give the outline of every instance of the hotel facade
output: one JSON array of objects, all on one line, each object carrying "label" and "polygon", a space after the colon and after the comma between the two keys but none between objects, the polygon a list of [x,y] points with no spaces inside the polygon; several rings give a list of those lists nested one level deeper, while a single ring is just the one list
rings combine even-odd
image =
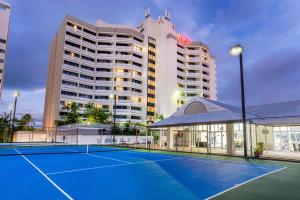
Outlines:
[{"label": "hotel facade", "polygon": [[5,3],[0,1],[0,99],[2,93],[4,76],[6,59],[7,55],[7,42],[9,29],[9,25],[10,9],[11,9],[9,4]]},{"label": "hotel facade", "polygon": [[[176,32],[175,26],[170,20],[169,12],[155,20],[150,17],[150,10],[145,10],[145,18],[137,28],[123,25],[109,24],[101,20],[97,20],[94,26],[71,16],[66,16],[57,34],[52,42],[49,57],[48,76],[45,101],[44,118],[44,127],[55,127],[55,120],[59,119],[66,113],[65,106],[72,102],[78,103],[81,112],[83,112],[85,105],[90,102],[111,112],[116,108],[116,122],[123,122],[131,121],[133,123],[142,122],[153,123],[156,113],[168,117],[193,96],[198,96],[213,100],[217,100],[216,81],[216,67],[215,60],[206,44],[194,41],[183,35]],[[117,100],[114,106],[113,94]]]}]

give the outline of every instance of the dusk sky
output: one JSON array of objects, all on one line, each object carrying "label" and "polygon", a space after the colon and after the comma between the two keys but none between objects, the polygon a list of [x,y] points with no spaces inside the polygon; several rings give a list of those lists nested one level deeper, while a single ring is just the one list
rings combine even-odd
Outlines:
[{"label": "dusk sky", "polygon": [[246,104],[251,105],[290,100],[300,99],[300,0],[253,0],[249,1],[243,0],[180,0],[151,0],[147,1],[135,0],[55,0],[6,0],[12,7],[10,22],[10,29],[8,45],[8,57],[5,74],[4,89],[0,103],[0,113],[7,112],[9,104],[13,102],[13,92],[17,90],[21,92],[20,100],[18,106],[18,114],[30,113],[36,121],[42,121],[50,43],[63,21],[65,15],[69,14],[92,24],[99,18],[109,23],[124,24],[136,26],[144,19],[144,11],[148,6],[151,10],[151,17],[155,19],[167,10],[171,12],[171,21],[176,24],[176,31],[187,35],[194,40],[203,42],[209,45],[212,53],[216,58],[217,68],[218,100],[234,105],[240,106],[239,68],[238,57],[230,57],[228,49],[231,45],[239,43],[244,46],[244,64],[245,70]]}]

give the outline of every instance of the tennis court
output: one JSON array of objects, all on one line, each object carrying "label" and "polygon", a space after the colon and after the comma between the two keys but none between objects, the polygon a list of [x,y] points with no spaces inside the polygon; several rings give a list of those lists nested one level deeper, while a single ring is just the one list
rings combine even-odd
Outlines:
[{"label": "tennis court", "polygon": [[122,199],[209,199],[251,181],[286,169],[282,166],[210,159],[163,153],[151,152],[141,150],[109,146],[63,145],[56,146],[41,146],[0,148],[0,155],[12,155],[10,156],[0,156],[1,188],[0,195],[1,199]]}]

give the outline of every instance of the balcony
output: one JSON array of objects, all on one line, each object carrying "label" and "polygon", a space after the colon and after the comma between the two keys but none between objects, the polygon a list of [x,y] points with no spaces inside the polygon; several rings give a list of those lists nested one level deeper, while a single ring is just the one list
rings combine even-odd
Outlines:
[{"label": "balcony", "polygon": [[81,54],[87,56],[88,57],[95,58],[96,57],[96,53],[93,53],[86,50],[83,50],[82,49]]},{"label": "balcony", "polygon": [[131,60],[140,64],[143,64],[143,58],[140,58],[133,56],[132,55]]},{"label": "balcony", "polygon": [[122,38],[116,37],[116,42],[126,43],[130,43],[130,45],[133,41],[133,39],[131,38]]},{"label": "balcony", "polygon": [[113,63],[96,63],[96,67],[102,67],[113,68],[115,64]]},{"label": "balcony", "polygon": [[114,59],[115,55],[114,57],[114,54],[97,54],[97,58],[100,59]]},{"label": "balcony", "polygon": [[183,72],[177,70],[177,75],[184,77],[187,75]]},{"label": "balcony", "polygon": [[82,41],[82,45],[88,47],[92,49],[96,49],[97,45],[96,47],[96,44],[94,44],[84,41]]},{"label": "balcony", "polygon": [[94,41],[98,40],[97,39],[97,37],[96,36],[86,32],[82,31],[82,33],[84,37]]},{"label": "balcony", "polygon": [[80,35],[82,35],[83,34],[81,30],[77,29],[75,29],[72,27],[67,25],[66,28],[67,31]]},{"label": "balcony", "polygon": [[113,77],[114,73],[113,75],[113,72],[108,72],[96,71],[95,74],[97,76],[102,76],[109,77]]},{"label": "balcony", "polygon": [[183,54],[185,53],[184,49],[177,47],[177,51]]},{"label": "balcony", "polygon": [[116,60],[117,59],[124,60],[130,60],[131,59],[131,55],[122,55],[119,54],[115,55]]},{"label": "balcony", "polygon": [[64,58],[67,60],[73,61],[77,63],[80,63],[81,62],[80,58],[74,57],[64,54]]},{"label": "balcony", "polygon": [[64,89],[69,90],[67,91],[77,92],[78,91],[78,87],[76,86],[71,85],[61,84],[61,88]]},{"label": "balcony", "polygon": [[131,78],[131,73],[125,72],[116,72],[115,71],[114,76],[125,78]]},{"label": "balcony", "polygon": [[110,37],[106,37],[100,36],[97,38],[97,41],[104,42],[109,42],[113,43],[115,41],[115,37],[114,36]]},{"label": "balcony", "polygon": [[91,80],[79,77],[79,79],[81,82],[93,84],[94,82],[94,80]]},{"label": "balcony", "polygon": [[186,54],[199,55],[201,54],[201,50],[200,49],[194,50],[188,50],[187,48],[186,53]]},{"label": "balcony", "polygon": [[198,80],[194,81],[188,80],[187,79],[186,84],[191,85],[201,85],[202,83],[202,81]]},{"label": "balcony", "polygon": [[62,98],[66,100],[76,100],[74,101],[78,100],[78,97],[74,96],[76,97],[72,96],[66,95],[61,94],[60,97],[61,98]]},{"label": "balcony", "polygon": [[133,47],[131,46],[116,46],[116,50],[119,51],[133,51]]},{"label": "balcony", "polygon": [[107,86],[112,86],[113,82],[114,81],[104,81],[96,80],[95,83],[96,85]]},{"label": "balcony", "polygon": [[189,57],[187,60],[187,61],[192,62],[201,62],[201,58],[199,57]]}]

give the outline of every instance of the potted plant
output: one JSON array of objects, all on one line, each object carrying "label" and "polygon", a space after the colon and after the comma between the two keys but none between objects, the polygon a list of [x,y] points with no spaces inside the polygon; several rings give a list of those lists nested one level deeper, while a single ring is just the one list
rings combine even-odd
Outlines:
[{"label": "potted plant", "polygon": [[257,142],[256,148],[254,150],[254,157],[257,158],[259,158],[262,154],[263,156],[264,144],[263,142],[259,142],[258,144]]}]

